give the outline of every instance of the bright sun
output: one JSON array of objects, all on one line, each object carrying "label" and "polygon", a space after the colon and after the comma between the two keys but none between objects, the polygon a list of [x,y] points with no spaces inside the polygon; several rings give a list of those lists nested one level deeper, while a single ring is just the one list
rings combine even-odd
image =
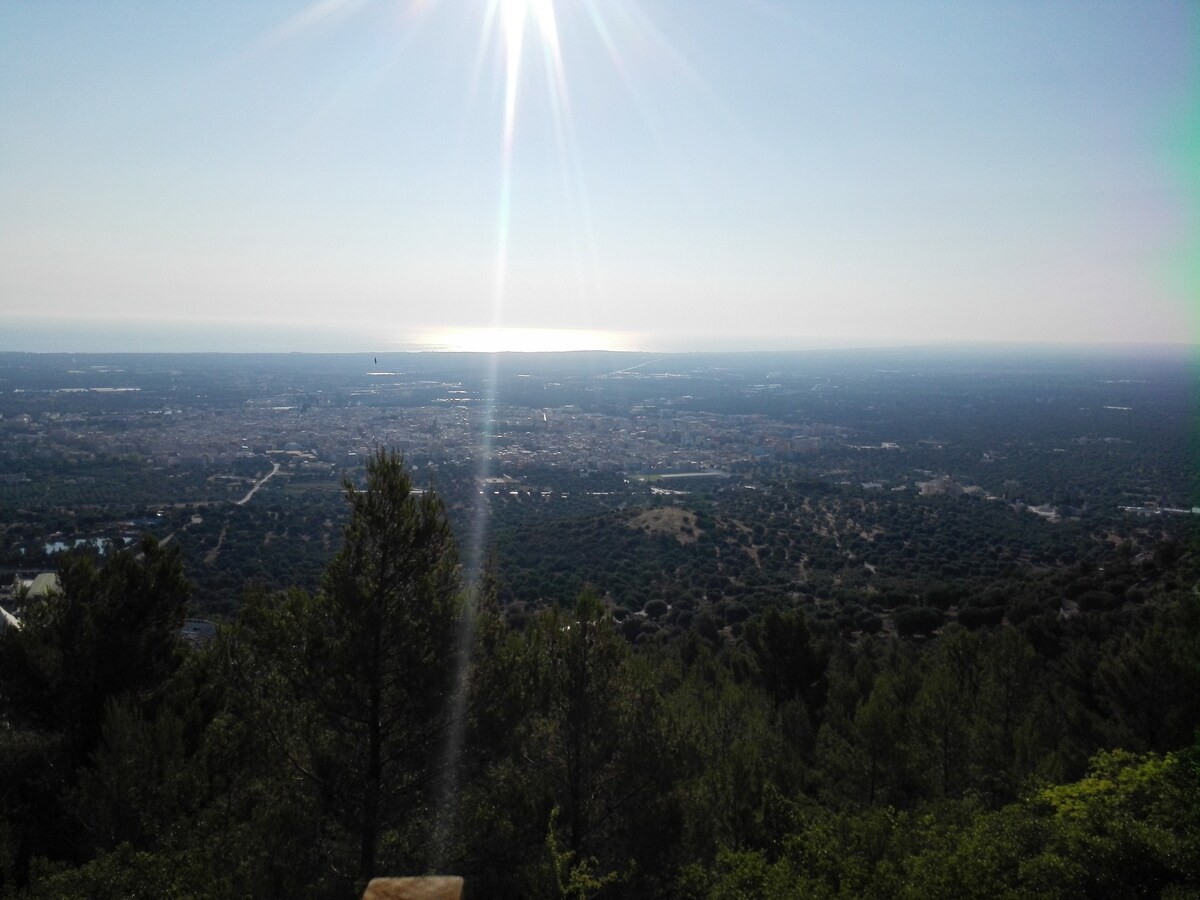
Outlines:
[{"label": "bright sun", "polygon": [[[486,72],[485,60],[490,54],[498,92],[503,98],[502,123],[496,138],[498,187],[496,199],[490,306],[475,328],[426,331],[424,343],[451,349],[526,352],[553,350],[615,349],[629,346],[628,336],[604,331],[555,327],[529,328],[508,326],[511,288],[509,281],[510,236],[514,210],[525,199],[515,195],[514,170],[518,153],[557,154],[562,188],[558,199],[566,206],[571,229],[568,239],[577,275],[574,302],[563,306],[587,310],[598,306],[599,289],[589,279],[595,270],[585,181],[579,169],[560,34],[560,24],[572,30],[576,20],[594,25],[594,32],[624,82],[628,76],[604,18],[602,5],[587,0],[556,8],[555,0],[483,0],[483,13],[474,80]],[[373,0],[316,0],[277,30],[272,40],[288,38],[310,29],[332,26],[357,10],[372,4]],[[516,138],[527,103],[541,103],[542,120],[551,122],[554,135],[549,146],[518,146]],[[405,9],[405,21],[413,21],[445,3],[441,0],[391,0]],[[529,86],[521,83],[531,75],[546,89],[544,97],[526,96]],[[625,19],[637,8],[636,0],[619,4]],[[470,92],[474,97],[478,84],[473,81]],[[536,78],[535,69],[541,69],[545,78]],[[643,21],[635,16],[635,28]]]},{"label": "bright sun", "polygon": [[504,142],[506,149],[510,147],[516,118],[516,110],[526,31],[530,25],[534,29],[554,75],[555,87],[561,94],[565,88],[562,72],[557,23],[552,0],[492,0],[488,20],[495,21],[498,14],[506,60]]},{"label": "bright sun", "polygon": [[507,44],[510,48],[515,46],[519,51],[521,38],[527,23],[531,20],[541,39],[557,43],[557,29],[553,4],[552,0],[498,0]]}]

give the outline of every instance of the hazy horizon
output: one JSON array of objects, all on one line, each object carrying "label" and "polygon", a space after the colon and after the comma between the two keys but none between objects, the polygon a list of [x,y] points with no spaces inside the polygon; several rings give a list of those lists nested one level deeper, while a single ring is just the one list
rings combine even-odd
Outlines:
[{"label": "hazy horizon", "polygon": [[902,4],[691,0],[279,0],[233,5],[66,2],[0,5],[0,109],[7,125],[0,151],[0,348],[303,350],[393,348],[738,350],[905,344],[1193,344],[1200,340],[1200,102],[1200,12],[1186,0],[1097,4],[917,1]]},{"label": "hazy horizon", "polygon": [[732,344],[716,338],[697,340],[611,333],[592,343],[583,338],[555,342],[556,335],[543,336],[525,329],[513,339],[502,335],[467,333],[457,342],[450,333],[443,342],[371,342],[368,335],[331,334],[326,330],[263,329],[222,327],[199,328],[96,326],[54,323],[26,324],[0,333],[0,353],[77,354],[278,354],[379,355],[395,353],[538,353],[603,352],[676,355],[699,354],[771,354],[911,350],[937,352],[1021,353],[1034,352],[1103,355],[1111,353],[1134,355],[1200,357],[1200,343],[1181,341],[1116,341],[1104,342],[1010,341],[820,340],[781,342],[766,337]]}]

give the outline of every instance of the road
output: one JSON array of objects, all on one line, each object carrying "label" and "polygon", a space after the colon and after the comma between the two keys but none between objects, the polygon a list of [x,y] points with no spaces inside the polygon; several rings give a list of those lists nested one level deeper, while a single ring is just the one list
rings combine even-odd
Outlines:
[{"label": "road", "polygon": [[266,481],[279,472],[280,468],[280,463],[274,463],[272,471],[266,475],[255,484],[241,500],[237,501],[236,505],[245,505]]}]

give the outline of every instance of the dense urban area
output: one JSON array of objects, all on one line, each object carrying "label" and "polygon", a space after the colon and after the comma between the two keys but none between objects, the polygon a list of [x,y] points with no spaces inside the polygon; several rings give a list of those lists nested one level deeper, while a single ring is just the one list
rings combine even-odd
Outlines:
[{"label": "dense urban area", "polygon": [[[468,897],[1196,896],[1200,889],[1200,603],[1197,369],[1182,350],[908,349],[779,354],[0,355],[0,896],[355,896],[372,873],[444,871],[465,875]],[[378,591],[397,617],[360,622],[388,571],[407,587]]]}]

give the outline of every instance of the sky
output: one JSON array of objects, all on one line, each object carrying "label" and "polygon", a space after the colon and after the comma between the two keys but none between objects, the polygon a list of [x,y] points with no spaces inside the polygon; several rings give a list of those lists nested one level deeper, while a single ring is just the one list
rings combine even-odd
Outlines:
[{"label": "sky", "polygon": [[0,350],[242,350],[551,349],[738,350],[938,343],[1200,343],[1200,8],[1192,0],[1119,2],[805,2],[801,0],[370,0],[157,2],[8,0],[0,9]]}]

